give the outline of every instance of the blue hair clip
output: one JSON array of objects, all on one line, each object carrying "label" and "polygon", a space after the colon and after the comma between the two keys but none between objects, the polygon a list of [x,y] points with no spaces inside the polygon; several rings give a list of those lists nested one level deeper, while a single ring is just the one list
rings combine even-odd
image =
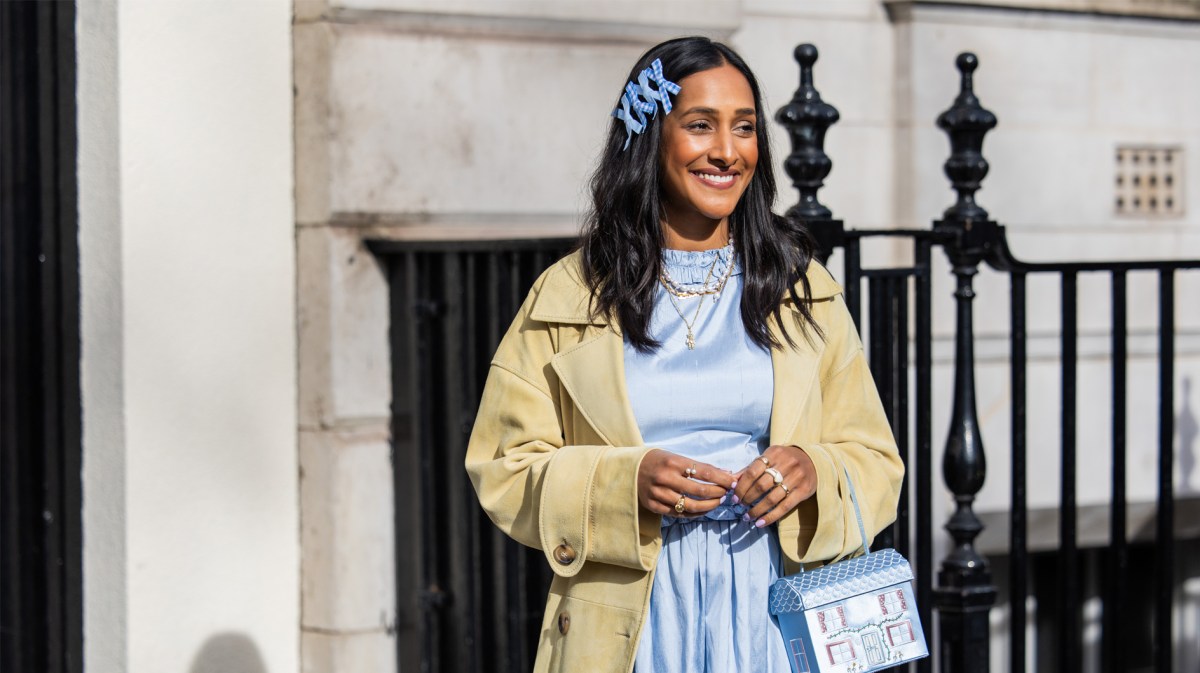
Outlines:
[{"label": "blue hair clip", "polygon": [[[648,122],[646,114],[657,115],[658,103],[662,105],[664,114],[669,114],[673,107],[668,95],[677,94],[681,91],[679,85],[666,79],[659,59],[655,59],[650,65],[639,74],[637,84],[632,81],[627,83],[620,102],[621,107],[613,111],[613,116],[624,122],[627,136],[623,150],[628,149],[632,134],[642,134]],[[653,79],[654,87],[650,86]]]}]

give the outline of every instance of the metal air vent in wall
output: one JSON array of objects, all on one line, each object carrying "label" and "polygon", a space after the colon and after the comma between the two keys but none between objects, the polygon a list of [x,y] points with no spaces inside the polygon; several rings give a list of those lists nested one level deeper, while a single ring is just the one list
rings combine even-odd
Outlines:
[{"label": "metal air vent in wall", "polygon": [[1116,154],[1114,213],[1119,216],[1134,217],[1179,217],[1183,215],[1183,149],[1176,146],[1122,145],[1117,147]]}]

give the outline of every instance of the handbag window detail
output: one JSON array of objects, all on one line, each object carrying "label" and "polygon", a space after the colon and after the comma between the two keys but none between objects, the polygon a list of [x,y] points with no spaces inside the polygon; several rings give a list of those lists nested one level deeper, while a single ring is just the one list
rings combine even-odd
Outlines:
[{"label": "handbag window detail", "polygon": [[851,476],[845,473],[863,544],[863,555],[836,562],[817,569],[780,578],[773,583],[770,592],[770,612],[778,620],[793,673],[867,673],[895,666],[928,656],[927,645],[916,607],[912,572],[908,561],[893,548],[870,552]]}]

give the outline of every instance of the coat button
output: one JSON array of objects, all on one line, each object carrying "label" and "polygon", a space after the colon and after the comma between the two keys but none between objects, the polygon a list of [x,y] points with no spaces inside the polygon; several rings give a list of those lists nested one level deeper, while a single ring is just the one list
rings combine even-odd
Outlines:
[{"label": "coat button", "polygon": [[574,549],[565,542],[554,549],[553,556],[557,562],[563,565],[570,565],[576,558],[576,553]]},{"label": "coat button", "polygon": [[562,635],[566,635],[570,627],[570,614],[566,611],[562,611],[558,617],[558,629]]}]

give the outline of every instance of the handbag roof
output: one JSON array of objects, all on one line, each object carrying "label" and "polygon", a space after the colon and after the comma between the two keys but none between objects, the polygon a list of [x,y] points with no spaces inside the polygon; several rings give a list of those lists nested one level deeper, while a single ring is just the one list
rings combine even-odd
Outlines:
[{"label": "handbag roof", "polygon": [[905,558],[893,549],[883,549],[869,554],[838,562],[813,570],[799,573],[778,579],[772,584],[769,601],[771,614],[791,613],[809,609],[869,592],[878,591],[899,583],[912,581],[913,577],[910,565]]}]

